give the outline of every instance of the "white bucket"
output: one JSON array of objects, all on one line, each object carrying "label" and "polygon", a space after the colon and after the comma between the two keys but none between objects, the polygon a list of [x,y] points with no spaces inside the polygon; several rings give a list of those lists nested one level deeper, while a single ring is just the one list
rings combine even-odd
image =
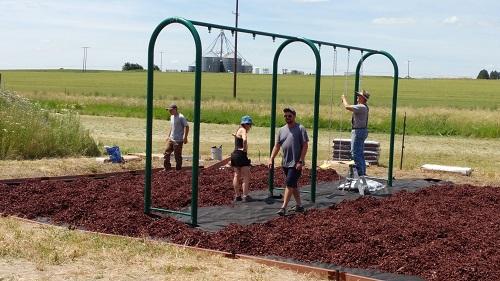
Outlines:
[{"label": "white bucket", "polygon": [[214,160],[222,160],[222,145],[219,147],[215,146],[211,147],[211,158]]}]

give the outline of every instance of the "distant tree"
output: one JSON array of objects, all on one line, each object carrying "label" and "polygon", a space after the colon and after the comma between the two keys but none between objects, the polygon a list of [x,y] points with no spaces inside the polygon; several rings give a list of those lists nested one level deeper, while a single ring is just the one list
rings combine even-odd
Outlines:
[{"label": "distant tree", "polygon": [[477,79],[488,79],[490,78],[489,75],[488,71],[484,69],[480,71],[477,77]]},{"label": "distant tree", "polygon": [[122,67],[122,71],[139,70],[144,70],[144,69],[141,65],[134,63],[126,62]]},{"label": "distant tree", "polygon": [[154,65],[154,71],[160,71],[161,73],[161,69],[156,65]]},{"label": "distant tree", "polygon": [[495,70],[493,71],[491,71],[490,75],[490,79],[500,79],[500,73]]}]

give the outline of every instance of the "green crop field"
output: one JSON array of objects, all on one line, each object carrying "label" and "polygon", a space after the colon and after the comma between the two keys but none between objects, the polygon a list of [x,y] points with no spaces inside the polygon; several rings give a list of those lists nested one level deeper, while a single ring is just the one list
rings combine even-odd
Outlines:
[{"label": "green crop field", "polygon": [[[408,116],[408,133],[422,135],[452,135],[494,138],[500,137],[500,80],[446,79],[400,79],[398,99],[398,132],[402,132],[402,116],[405,111]],[[108,116],[145,117],[146,72],[97,71],[84,73],[66,70],[64,71],[1,71],[4,82],[4,88],[15,91],[24,96],[39,102],[44,108],[57,110],[69,108],[74,109],[83,114]],[[232,99],[232,74],[202,73],[202,121],[210,123],[237,123],[239,116],[246,114],[253,115],[258,126],[269,126],[271,83],[271,75],[262,75],[240,74],[238,82],[238,99]],[[188,119],[193,115],[192,104],[194,73],[155,73],[155,118],[166,119],[168,114],[161,108],[173,101],[177,102]],[[325,128],[348,130],[350,115],[342,110],[339,104],[341,94],[346,93],[352,95],[354,84],[354,77],[333,76],[323,76],[321,90],[320,127]],[[278,82],[278,106],[291,105],[297,108],[301,122],[308,126],[312,124],[312,107],[314,91],[314,76],[280,75]],[[392,95],[392,77],[363,77],[361,87],[372,92],[370,129],[375,132],[385,132],[389,130]]]}]

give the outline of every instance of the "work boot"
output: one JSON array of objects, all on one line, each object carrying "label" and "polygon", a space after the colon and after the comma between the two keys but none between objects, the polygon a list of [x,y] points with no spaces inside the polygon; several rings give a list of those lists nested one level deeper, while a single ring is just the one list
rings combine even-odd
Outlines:
[{"label": "work boot", "polygon": [[366,195],[364,194],[365,190],[364,186],[363,186],[361,178],[360,178],[356,180],[355,184],[355,188],[358,189],[359,194],[362,196]]},{"label": "work boot", "polygon": [[[360,176],[360,183],[359,190],[362,190],[363,190],[362,195],[369,195],[370,193],[368,185],[366,180],[366,176]],[[360,192],[361,195],[361,191]]]},{"label": "work boot", "polygon": [[166,159],[164,159],[163,166],[164,166],[164,170],[167,171],[171,169],[172,168],[171,165],[170,161]]}]

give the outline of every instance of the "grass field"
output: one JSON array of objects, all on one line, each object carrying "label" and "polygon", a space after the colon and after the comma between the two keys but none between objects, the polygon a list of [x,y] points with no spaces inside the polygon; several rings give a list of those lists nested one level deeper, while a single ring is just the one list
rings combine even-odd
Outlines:
[{"label": "grass field", "polygon": [[[146,88],[146,72],[119,72],[111,71],[82,73],[75,71],[2,71],[5,87],[24,93],[63,93],[69,96],[81,96],[133,98],[145,98]],[[500,105],[500,80],[444,79],[399,79],[398,105],[405,107],[440,107],[498,109]],[[164,100],[173,98],[190,100],[193,94],[193,85],[194,77],[193,73],[155,73],[155,97],[160,100]],[[280,103],[312,103],[313,99],[314,76],[308,76],[280,75],[278,99]],[[270,100],[271,84],[271,75],[262,75],[240,74],[238,82],[238,100],[257,102]],[[203,99],[232,100],[232,74],[202,73]],[[367,77],[362,80],[362,88],[369,89],[373,96],[370,103],[375,106],[386,106],[391,104],[392,96],[392,77]],[[329,104],[333,83],[335,87],[335,93],[338,98],[343,91],[345,78],[341,76],[336,76],[334,83],[331,76],[323,76],[322,81],[322,104]],[[355,78],[351,75],[348,79],[348,93],[352,93]]]},{"label": "grass field", "polygon": [[[394,164],[394,176],[398,178],[419,177],[423,178],[434,177],[461,183],[473,183],[479,185],[500,185],[500,173],[497,169],[500,165],[500,141],[496,139],[477,139],[458,137],[420,136],[407,136],[405,140],[405,149],[403,170],[399,170],[401,140],[401,136],[396,136],[396,144]],[[92,158],[64,158],[60,159],[45,159],[34,161],[0,161],[0,178],[31,177],[84,174],[140,169],[144,169],[144,161],[130,162],[123,165],[99,164]],[[144,152],[145,142],[145,121],[138,118],[107,117],[97,116],[81,116],[80,119],[84,127],[90,130],[92,136],[100,143],[106,145],[116,144],[125,152]],[[231,135],[238,127],[234,125],[212,124],[201,124],[200,143],[200,152],[202,160],[210,159],[210,147],[216,145],[223,145],[223,155],[228,156],[234,144]],[[269,155],[269,128],[253,127],[249,135],[249,153],[253,163],[266,163]],[[474,170],[471,177],[459,176],[422,172],[419,167],[425,163],[472,167]],[[379,141],[381,145],[381,167],[371,167],[367,170],[370,175],[383,177],[387,176],[389,134],[370,133],[368,139]],[[318,143],[318,164],[330,159],[330,141],[334,138],[348,138],[350,134],[320,129]],[[153,153],[162,153],[165,146],[165,140],[169,125],[167,121],[159,120],[154,123],[153,140]],[[189,142],[184,148],[184,155],[190,155],[192,151],[192,133]],[[346,175],[345,166],[336,166],[340,173]],[[158,160],[154,162],[154,167],[162,167],[162,161]],[[310,164],[311,151],[309,152],[307,164]]]},{"label": "grass field", "polygon": [[[500,80],[493,81],[464,79],[400,79],[398,103],[398,132],[402,131],[402,116],[405,111],[408,117],[408,125],[407,132],[411,134],[424,135],[467,136],[486,138],[500,138]],[[5,86],[41,103],[45,108],[57,110],[71,108],[82,114],[144,118],[145,112],[146,72],[114,72],[110,71],[81,73],[74,71],[2,71]],[[247,114],[252,115],[259,126],[269,126],[271,79],[271,75],[255,75],[243,74],[239,76],[238,97],[235,101],[232,97],[232,74],[203,73],[202,121],[207,123],[234,124],[238,122],[238,117]],[[173,101],[177,102],[188,119],[192,119],[193,73],[155,73],[155,119],[167,119],[167,113],[161,108]],[[313,76],[288,76],[279,76],[278,95],[278,109],[288,104],[296,107],[306,127],[312,123]],[[339,105],[339,97],[344,91],[344,77],[324,76],[322,82],[320,117],[320,127],[348,130],[350,117]],[[372,94],[370,128],[374,132],[389,132],[392,91],[392,79],[387,77],[366,77],[362,82],[362,87],[370,90]],[[348,93],[353,93],[353,77],[348,77]]]},{"label": "grass field", "polygon": [[218,256],[197,253],[180,247],[173,247],[160,242],[143,239],[136,239],[81,232],[53,226],[29,223],[11,218],[1,217],[0,222],[0,280],[173,280],[220,280],[224,281],[235,280],[261,281],[280,280],[320,280],[315,277],[261,265],[249,261],[237,260],[231,260]]},{"label": "grass field", "polygon": [[36,159],[48,157],[80,156],[80,155],[93,156],[99,155],[99,149],[97,145],[86,130],[82,128],[80,121],[75,113],[70,111],[63,114],[53,114],[37,105],[24,98],[9,92],[0,90],[0,159]]}]

